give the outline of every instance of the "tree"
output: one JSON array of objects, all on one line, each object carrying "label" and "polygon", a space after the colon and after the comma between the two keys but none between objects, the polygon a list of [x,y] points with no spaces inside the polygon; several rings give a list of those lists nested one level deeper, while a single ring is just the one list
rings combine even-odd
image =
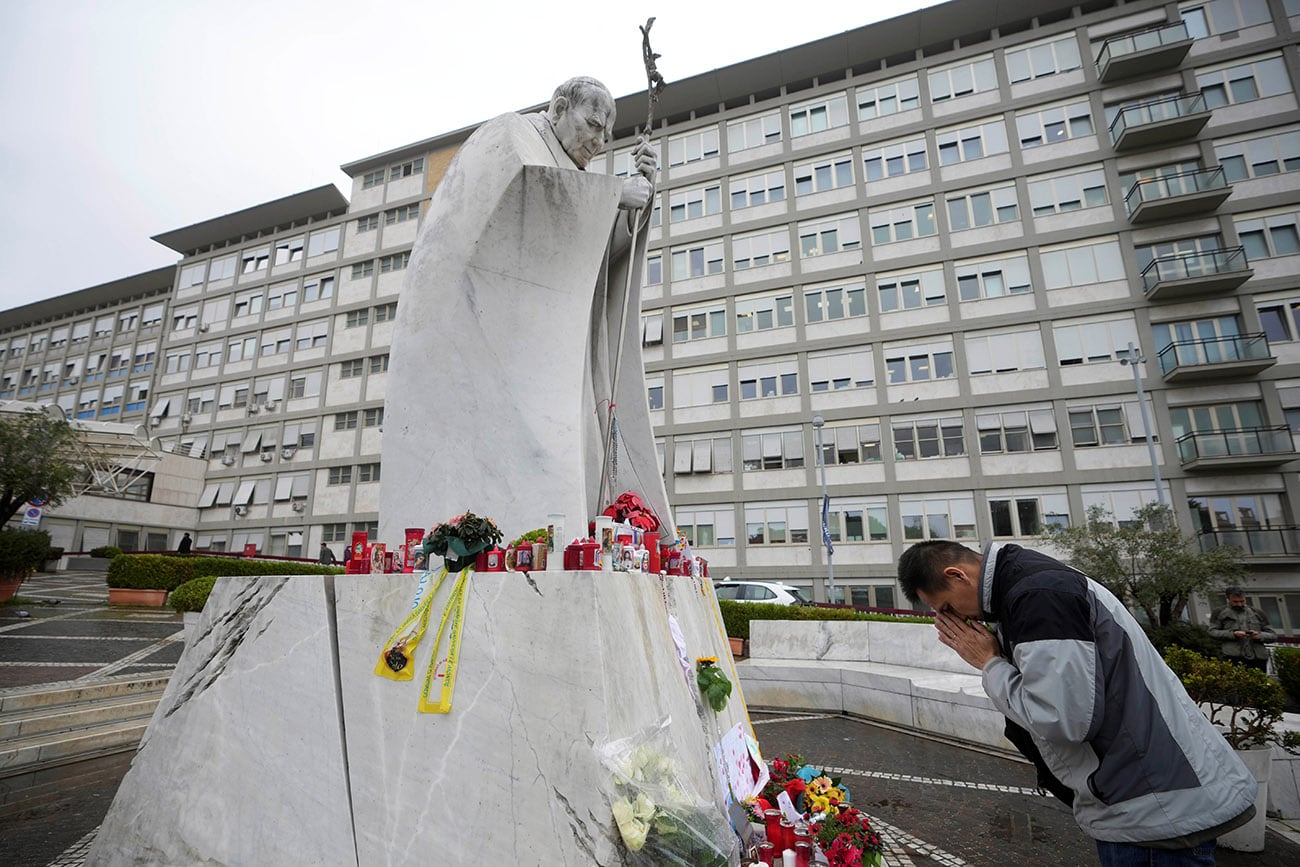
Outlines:
[{"label": "tree", "polygon": [[77,434],[68,421],[39,409],[31,408],[21,412],[0,412],[0,527],[9,520],[30,500],[41,499],[48,505],[57,505],[73,494],[76,484],[83,478],[84,468],[71,456],[75,454]]},{"label": "tree", "polygon": [[1171,509],[1156,503],[1149,503],[1134,511],[1132,521],[1117,525],[1109,511],[1099,506],[1089,507],[1085,525],[1049,528],[1043,539],[1063,551],[1065,561],[1108,588],[1122,601],[1142,608],[1151,624],[1164,626],[1180,618],[1193,594],[1237,582],[1247,574],[1239,549],[1228,546],[1201,551],[1194,535],[1183,537]]}]

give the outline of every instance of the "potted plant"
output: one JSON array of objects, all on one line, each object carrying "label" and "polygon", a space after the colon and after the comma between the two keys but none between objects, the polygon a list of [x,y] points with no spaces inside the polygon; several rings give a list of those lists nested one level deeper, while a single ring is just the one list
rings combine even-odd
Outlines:
[{"label": "potted plant", "polygon": [[167,601],[171,607],[182,614],[183,618],[186,645],[189,644],[197,627],[202,611],[217,579],[215,576],[208,575],[191,579],[176,587],[169,595]]},{"label": "potted plant", "polygon": [[23,580],[33,573],[43,564],[49,548],[49,535],[45,531],[0,529],[0,602],[7,601],[15,596]]},{"label": "potted plant", "polygon": [[114,605],[162,607],[165,603],[168,593],[193,576],[189,558],[171,557],[163,555],[119,555],[110,564],[106,578],[109,589],[109,604]]},{"label": "potted plant", "polygon": [[1262,671],[1221,659],[1212,659],[1179,647],[1168,647],[1164,656],[1166,662],[1182,682],[1188,693],[1233,747],[1259,783],[1255,819],[1246,825],[1219,837],[1219,845],[1241,851],[1262,851],[1264,847],[1265,820],[1272,753],[1274,744],[1294,753],[1300,748],[1300,734],[1281,731],[1275,727],[1282,720],[1285,697],[1282,687]]},{"label": "potted plant", "polygon": [[476,554],[500,542],[504,534],[491,519],[467,512],[434,526],[423,542],[426,559],[430,553],[445,558],[448,571],[457,572],[471,565]]}]

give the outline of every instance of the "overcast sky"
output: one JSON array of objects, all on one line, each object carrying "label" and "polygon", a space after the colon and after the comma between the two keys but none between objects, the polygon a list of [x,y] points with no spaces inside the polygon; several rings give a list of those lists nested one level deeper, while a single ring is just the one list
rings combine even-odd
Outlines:
[{"label": "overcast sky", "polygon": [[350,196],[349,182],[338,165],[544,101],[558,82],[578,73],[600,77],[618,97],[645,87],[638,24],[656,14],[652,37],[661,72],[669,82],[928,6],[934,2],[824,0],[802,12],[786,4],[651,0],[642,6],[611,2],[571,7],[548,21],[540,5],[488,0],[467,3],[315,0],[0,0],[0,28],[6,44],[0,60],[0,309],[6,309],[171,264],[179,257],[150,236],[328,183]]}]

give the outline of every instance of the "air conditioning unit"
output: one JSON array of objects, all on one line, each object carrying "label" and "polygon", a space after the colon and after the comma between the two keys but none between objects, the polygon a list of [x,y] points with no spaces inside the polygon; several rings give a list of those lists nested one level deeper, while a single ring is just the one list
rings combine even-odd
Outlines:
[{"label": "air conditioning unit", "polygon": [[273,453],[269,452],[263,452],[260,457],[262,462],[271,462],[273,459]]},{"label": "air conditioning unit", "polygon": [[260,410],[260,405],[255,403],[249,403],[247,410],[248,414],[257,414]]},{"label": "air conditioning unit", "polygon": [[296,451],[296,447],[283,447],[281,454],[283,459],[287,460],[291,459],[294,455]]},{"label": "air conditioning unit", "polygon": [[232,466],[235,462],[234,456],[227,455],[222,458],[222,464],[226,466]]},{"label": "air conditioning unit", "polygon": [[70,384],[74,385],[79,383],[79,376],[69,376],[67,382]]},{"label": "air conditioning unit", "polygon": [[210,323],[203,323],[198,326],[198,331],[201,333],[205,333],[209,331],[210,327]]},{"label": "air conditioning unit", "polygon": [[278,404],[276,401],[272,400],[273,401],[268,401],[263,405],[267,411],[276,411]]},{"label": "air conditioning unit", "polygon": [[238,516],[245,516],[248,511],[248,506],[240,504],[234,506],[234,514]]},{"label": "air conditioning unit", "polygon": [[161,420],[159,417],[150,417],[148,421],[148,426],[152,428],[156,428],[160,424]]},{"label": "air conditioning unit", "polygon": [[295,501],[291,505],[292,510],[296,512],[303,512],[305,509],[305,503]]},{"label": "air conditioning unit", "polygon": [[192,423],[193,419],[192,415],[187,413],[182,416],[181,420],[182,424],[187,425]]}]

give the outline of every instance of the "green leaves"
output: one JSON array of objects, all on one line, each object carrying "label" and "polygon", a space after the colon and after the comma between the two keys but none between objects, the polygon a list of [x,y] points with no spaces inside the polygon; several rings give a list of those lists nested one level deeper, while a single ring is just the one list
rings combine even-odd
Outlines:
[{"label": "green leaves", "polygon": [[40,497],[49,505],[57,505],[73,493],[75,486],[85,471],[80,461],[73,457],[76,453],[77,435],[68,422],[34,408],[20,413],[0,412],[0,525],[12,517],[30,499]]},{"label": "green leaves", "polygon": [[725,707],[732,690],[732,684],[723,672],[712,662],[700,661],[697,666],[697,684],[702,696],[715,713],[721,712]]}]

